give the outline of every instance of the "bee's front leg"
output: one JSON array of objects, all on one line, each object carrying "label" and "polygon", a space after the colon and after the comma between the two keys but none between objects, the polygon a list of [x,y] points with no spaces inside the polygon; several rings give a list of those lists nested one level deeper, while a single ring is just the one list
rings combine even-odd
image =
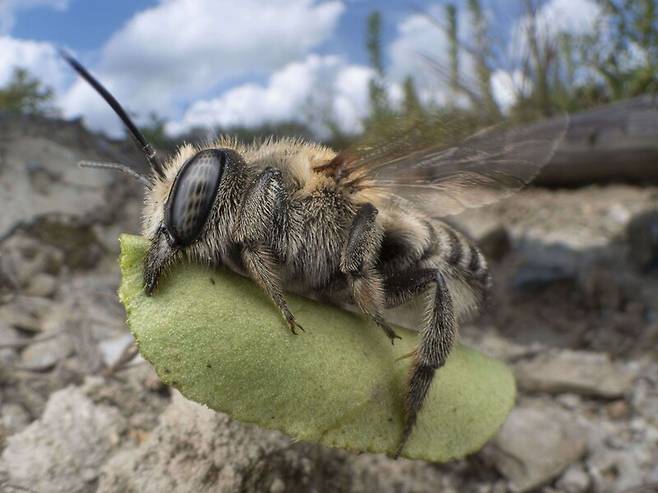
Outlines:
[{"label": "bee's front leg", "polygon": [[163,273],[173,260],[176,252],[170,245],[170,243],[167,239],[167,234],[164,227],[160,227],[152,240],[144,260],[144,270],[143,274],[144,288],[146,295],[150,296],[156,288]]},{"label": "bee's front leg", "polygon": [[391,341],[391,343],[400,338],[389,325],[385,322],[382,314],[385,303],[385,296],[382,278],[375,266],[380,249],[383,235],[381,228],[376,222],[378,211],[373,205],[368,203],[361,207],[354,218],[349,233],[348,238],[342,250],[340,265],[341,271],[346,274],[350,283],[354,300],[361,310],[372,318],[384,331]]},{"label": "bee's front leg", "polygon": [[297,334],[297,330],[304,330],[302,326],[296,322],[295,318],[289,309],[281,288],[280,281],[277,270],[277,258],[271,246],[276,240],[277,233],[281,234],[285,222],[287,198],[280,171],[273,168],[266,168],[254,181],[250,186],[245,195],[239,212],[234,233],[235,241],[242,245],[241,257],[245,268],[250,277],[265,290],[281,312],[293,334]]},{"label": "bee's front leg", "polygon": [[260,287],[264,289],[279,309],[287,323],[289,328],[293,334],[298,334],[297,330],[304,331],[303,327],[298,323],[289,309],[281,288],[279,278],[276,272],[276,267],[272,254],[266,247],[254,245],[244,247],[242,254],[242,260],[245,267],[250,276]]}]

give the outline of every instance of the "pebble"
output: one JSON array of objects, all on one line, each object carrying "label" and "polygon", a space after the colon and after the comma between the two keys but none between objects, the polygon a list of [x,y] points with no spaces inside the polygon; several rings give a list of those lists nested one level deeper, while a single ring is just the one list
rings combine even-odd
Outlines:
[{"label": "pebble", "polygon": [[59,272],[63,258],[62,253],[57,249],[51,246],[45,244],[23,233],[15,234],[3,243],[3,256],[0,260],[0,264],[5,271],[11,274],[11,276],[20,286],[24,287],[28,286],[33,278],[40,273],[46,273],[51,274]]},{"label": "pebble", "polygon": [[56,290],[57,284],[56,278],[48,274],[40,273],[32,277],[24,291],[27,295],[48,298],[52,297]]},{"label": "pebble", "polygon": [[69,335],[65,332],[61,332],[50,339],[34,343],[25,348],[21,354],[21,368],[37,371],[45,371],[53,367],[60,361],[69,356],[73,351],[73,344]]},{"label": "pebble", "polygon": [[90,468],[86,468],[82,471],[81,476],[82,478],[85,482],[90,483],[94,481],[98,478],[98,472],[94,469]]},{"label": "pebble", "polygon": [[526,345],[518,344],[512,340],[502,336],[497,331],[494,326],[478,327],[467,325],[461,329],[460,335],[469,345],[473,345],[486,354],[495,358],[508,361],[521,359],[542,349],[539,344]]},{"label": "pebble", "polygon": [[641,484],[643,475],[639,462],[631,449],[619,450],[614,450],[603,448],[596,450],[592,456],[588,460],[588,469],[594,483],[595,491],[623,491]]},{"label": "pebble", "polygon": [[104,363],[105,363],[106,367],[112,367],[119,359],[127,347],[134,342],[134,340],[131,334],[125,334],[115,338],[106,340],[99,342],[99,348],[101,352]]},{"label": "pebble", "polygon": [[575,265],[567,259],[566,260],[559,257],[553,258],[548,254],[545,258],[527,260],[519,265],[509,281],[511,289],[521,294],[531,294],[538,293],[554,285],[558,284],[567,283],[571,284],[576,281],[577,273]]},{"label": "pebble", "polygon": [[281,478],[275,478],[272,482],[272,483],[269,489],[270,493],[284,493],[285,491],[285,484]]},{"label": "pebble", "polygon": [[513,410],[495,439],[482,452],[491,460],[500,473],[509,479],[511,490],[515,492],[526,492],[541,486],[556,477],[566,468],[580,459],[586,451],[586,430],[578,425],[572,414],[553,404],[542,402],[520,405]]},{"label": "pebble", "polygon": [[582,400],[580,396],[576,394],[570,393],[566,393],[560,394],[555,399],[566,408],[572,410],[580,409],[579,408],[582,404]]},{"label": "pebble", "polygon": [[484,233],[478,241],[478,245],[487,259],[495,261],[500,261],[512,250],[512,242],[508,229],[503,225],[497,225]]},{"label": "pebble", "polygon": [[646,211],[636,216],[629,222],[626,230],[629,246],[628,260],[641,272],[649,272],[658,269],[658,211],[653,210],[651,211]]},{"label": "pebble", "polygon": [[566,493],[581,493],[587,491],[592,481],[581,465],[571,465],[558,481],[556,484],[558,491]]},{"label": "pebble", "polygon": [[619,364],[612,362],[607,354],[584,351],[562,350],[553,350],[538,355],[533,359],[519,362],[515,366],[515,371],[520,387],[527,391],[534,392],[544,392],[555,394],[570,392],[593,397],[618,398],[631,388],[635,376],[633,372]]},{"label": "pebble", "polygon": [[6,432],[11,435],[20,431],[26,427],[30,423],[31,419],[29,414],[24,407],[16,403],[7,403],[2,406],[1,413],[2,424]]},{"label": "pebble", "polygon": [[10,325],[7,321],[0,320],[0,345],[11,344],[20,340],[25,339],[25,336],[21,335],[21,333]]},{"label": "pebble", "polygon": [[0,320],[13,327],[29,332],[41,332],[43,328],[43,321],[50,313],[54,305],[53,302],[45,298],[26,296],[18,296],[9,303],[0,306]]},{"label": "pebble", "polygon": [[622,400],[618,400],[613,402],[612,402],[606,406],[607,413],[610,418],[616,420],[627,419],[630,414],[630,406],[626,401]]},{"label": "pebble", "polygon": [[[0,368],[3,366],[11,366],[17,361],[19,357],[18,353],[15,349],[9,348],[0,348]],[[0,374],[2,373],[0,370]]]}]

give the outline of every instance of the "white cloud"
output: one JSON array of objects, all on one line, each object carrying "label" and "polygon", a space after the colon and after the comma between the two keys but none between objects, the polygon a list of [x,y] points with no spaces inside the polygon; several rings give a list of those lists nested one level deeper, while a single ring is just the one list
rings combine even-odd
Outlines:
[{"label": "white cloud", "polygon": [[67,8],[70,0],[0,0],[0,34],[8,34],[14,26],[17,12],[20,10],[27,10],[31,8],[43,6],[59,10],[63,10]]},{"label": "white cloud", "polygon": [[333,95],[332,116],[338,124],[340,130],[346,133],[357,133],[363,130],[362,121],[364,117],[368,115],[370,109],[369,84],[374,74],[372,70],[368,67],[352,65],[348,65],[339,70],[336,76],[333,87]]},{"label": "white cloud", "polygon": [[495,100],[501,110],[506,113],[517,100],[519,95],[527,95],[531,92],[532,86],[532,82],[526,78],[521,70],[517,69],[510,72],[500,69],[493,71],[491,79],[492,92]]},{"label": "white cloud", "polygon": [[[449,92],[450,41],[444,28],[445,7],[437,4],[428,8],[425,14],[412,14],[401,20],[397,26],[397,35],[389,47],[391,62],[389,77],[392,83],[399,83],[408,76],[413,76],[418,89],[419,96],[425,103],[432,102],[445,105],[454,96]],[[459,72],[461,84],[471,87],[474,71],[474,61],[466,50],[460,48],[459,59]],[[458,15],[458,32],[461,43],[470,41],[472,32],[469,14],[465,9],[460,9]],[[461,98],[458,103],[463,104]]]},{"label": "white cloud", "polygon": [[62,92],[72,78],[70,70],[58,55],[54,46],[49,43],[18,39],[7,36],[0,36],[0,86],[5,85],[10,79],[15,69],[20,67],[27,70],[46,85],[52,88],[57,92]]},{"label": "white cloud", "polygon": [[538,25],[545,31],[554,36],[562,32],[567,32],[576,35],[580,35],[590,33],[594,29],[596,21],[602,13],[601,8],[594,0],[551,0],[542,6],[538,13]]},{"label": "white cloud", "polygon": [[[233,78],[258,74],[266,74],[304,55],[331,35],[345,7],[342,2],[334,0],[319,2],[315,0],[243,0],[236,2],[225,0],[162,0],[160,4],[137,14],[119,31],[113,35],[103,49],[96,74],[127,107],[143,116],[152,111],[168,117],[174,117],[178,105],[206,95],[221,82]],[[86,120],[92,127],[114,131],[118,129],[107,109],[93,99],[91,91],[80,82],[75,84],[65,98],[67,115],[83,114]]]},{"label": "white cloud", "polygon": [[295,121],[307,124],[320,135],[327,131],[325,117],[337,122],[341,131],[353,133],[361,130],[361,119],[368,114],[368,84],[373,74],[371,69],[363,66],[346,64],[340,57],[309,55],[304,61],[291,63],[280,70],[273,73],[265,85],[245,84],[232,89],[213,99],[197,101],[186,111],[182,119],[169,125],[168,131],[175,134],[197,127],[210,127],[253,126],[270,122]]},{"label": "white cloud", "polygon": [[[549,0],[535,13],[535,24],[538,36],[542,44],[555,40],[560,33],[567,33],[578,36],[590,33],[594,31],[597,21],[602,15],[601,7],[593,0]],[[526,15],[520,18],[511,28],[510,53],[515,60],[522,60],[527,57],[529,50],[527,39],[527,34],[530,23],[530,18]]]},{"label": "white cloud", "polygon": [[389,50],[391,59],[390,76],[401,80],[407,76],[427,66],[421,55],[430,55],[430,50],[434,51],[432,47],[437,47],[436,51],[440,54],[448,51],[440,49],[441,46],[447,47],[447,40],[444,34],[424,16],[416,14],[403,19],[397,26],[397,36],[390,45]]}]

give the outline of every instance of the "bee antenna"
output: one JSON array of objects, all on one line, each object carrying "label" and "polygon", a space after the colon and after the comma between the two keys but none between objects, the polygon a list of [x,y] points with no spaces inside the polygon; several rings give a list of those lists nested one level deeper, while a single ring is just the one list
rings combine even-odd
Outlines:
[{"label": "bee antenna", "polygon": [[107,169],[117,171],[119,171],[143,182],[146,186],[150,188],[152,184],[150,180],[144,175],[138,172],[132,168],[126,165],[118,163],[88,161],[87,161],[79,161],[78,166],[82,168]]},{"label": "bee antenna", "polygon": [[161,178],[165,178],[164,167],[155,150],[139,130],[123,108],[107,89],[86,70],[80,63],[64,50],[60,48],[59,53],[79,75],[95,89],[114,111],[121,120],[132,136],[141,148],[151,169]]}]

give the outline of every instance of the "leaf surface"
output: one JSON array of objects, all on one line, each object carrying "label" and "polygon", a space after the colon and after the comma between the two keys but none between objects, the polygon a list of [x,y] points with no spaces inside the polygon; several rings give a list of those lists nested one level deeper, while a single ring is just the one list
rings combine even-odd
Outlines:
[{"label": "leaf surface", "polygon": [[[305,298],[288,295],[290,308],[306,331],[296,336],[290,333],[275,307],[255,283],[225,269],[213,270],[198,265],[182,264],[173,268],[152,297],[145,296],[142,287],[142,262],[148,243],[141,237],[122,235],[121,240],[121,278],[120,297],[127,310],[129,324],[144,358],[153,365],[162,381],[178,389],[188,398],[225,413],[240,421],[282,431],[295,438],[358,451],[393,453],[402,430],[404,388],[411,358],[395,359],[413,350],[417,341],[417,333],[403,329],[396,329],[401,338],[393,347],[378,326],[361,316]],[[405,457],[440,462],[462,457],[479,449],[501,427],[515,400],[515,386],[512,374],[504,364],[459,344],[452,352],[445,366],[438,371],[414,432],[403,453]]]}]

